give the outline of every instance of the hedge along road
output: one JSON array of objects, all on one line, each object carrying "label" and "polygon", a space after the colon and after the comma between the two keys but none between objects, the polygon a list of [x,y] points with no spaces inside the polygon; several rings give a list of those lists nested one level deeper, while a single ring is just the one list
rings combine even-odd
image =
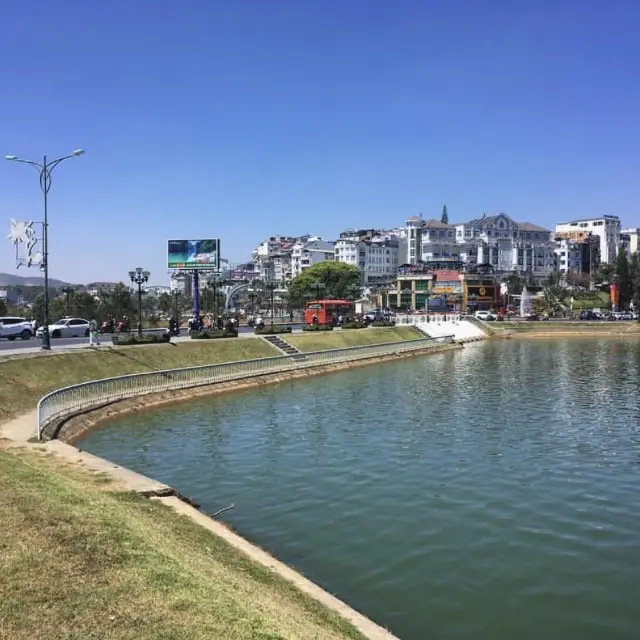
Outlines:
[{"label": "hedge along road", "polygon": [[[4,351],[15,351],[19,350],[39,348],[41,343],[40,339],[35,337],[25,341],[18,339],[11,341],[4,339],[0,340],[0,355]],[[64,347],[85,345],[89,345],[89,338],[82,337],[80,338],[71,338],[51,339],[53,350],[57,347]],[[106,344],[111,344],[111,334],[104,334],[100,336],[100,341]],[[238,333],[249,334],[253,332],[252,328],[245,326],[241,326]],[[144,332],[147,333],[160,333],[165,331],[165,329],[151,329]],[[301,329],[303,323],[292,323],[294,330],[297,328]],[[182,337],[188,336],[188,331],[184,328],[181,332]]]}]

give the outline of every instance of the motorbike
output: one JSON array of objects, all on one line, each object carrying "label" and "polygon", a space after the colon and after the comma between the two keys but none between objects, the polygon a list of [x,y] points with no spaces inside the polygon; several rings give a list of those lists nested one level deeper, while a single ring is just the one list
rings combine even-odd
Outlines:
[{"label": "motorbike", "polygon": [[100,329],[100,333],[102,334],[109,333],[113,333],[114,331],[114,325],[107,321],[105,321],[101,323]]}]

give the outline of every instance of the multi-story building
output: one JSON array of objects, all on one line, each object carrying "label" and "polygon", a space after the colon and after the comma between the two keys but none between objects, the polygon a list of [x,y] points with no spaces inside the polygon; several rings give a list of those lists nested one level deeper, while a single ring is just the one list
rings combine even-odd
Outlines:
[{"label": "multi-story building", "polygon": [[619,216],[609,215],[604,215],[599,217],[578,219],[572,221],[557,223],[555,227],[555,232],[586,231],[599,238],[599,249],[601,261],[605,263],[611,263],[615,260],[620,244],[620,238],[621,228]]},{"label": "multi-story building", "polygon": [[638,242],[638,238],[640,233],[640,228],[626,228],[621,230],[621,236],[623,235],[628,237],[628,251],[629,257],[635,253],[637,253],[639,248]]},{"label": "multi-story building", "polygon": [[407,220],[408,234],[408,263],[415,264],[426,261],[443,260],[460,261],[467,265],[480,264],[489,264],[498,272],[520,271],[540,275],[548,274],[554,270],[555,264],[554,244],[550,238],[550,231],[544,228],[528,222],[517,223],[504,213],[493,216],[484,216],[459,224],[446,224],[436,220],[427,220],[417,217]]},{"label": "multi-story building", "polygon": [[258,273],[261,280],[273,280],[281,282],[288,282],[292,277],[292,268],[291,263],[293,248],[297,243],[302,243],[312,240],[310,236],[306,235],[301,237],[281,236],[273,236],[262,242],[255,248],[252,254],[252,259],[255,269]]},{"label": "multi-story building", "polygon": [[317,238],[308,241],[294,243],[291,254],[291,277],[295,278],[312,265],[327,261],[333,261],[335,253],[335,243],[326,241]]},{"label": "multi-story building", "polygon": [[366,230],[347,230],[341,233],[335,244],[335,260],[357,267],[362,273],[362,284],[374,284],[388,281],[394,277],[402,251],[403,240],[399,238],[391,231],[385,232],[373,229]]},{"label": "multi-story building", "polygon": [[552,234],[556,245],[555,251],[556,257],[556,270],[565,276],[570,273],[581,276],[590,276],[594,274],[600,263],[600,240],[598,236],[592,235],[589,231],[579,230],[558,232]]}]

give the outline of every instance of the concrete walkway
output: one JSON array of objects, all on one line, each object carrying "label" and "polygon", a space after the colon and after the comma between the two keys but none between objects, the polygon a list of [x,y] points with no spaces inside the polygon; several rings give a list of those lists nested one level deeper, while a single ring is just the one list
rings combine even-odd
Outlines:
[{"label": "concrete walkway", "polygon": [[31,411],[0,426],[0,438],[6,439],[10,441],[9,447],[26,447],[55,454],[64,461],[78,465],[84,469],[95,473],[108,474],[122,489],[148,495],[175,495],[175,491],[167,485],[117,465],[107,460],[80,450],[59,440],[36,442],[28,442],[36,436],[37,420],[37,411]]}]

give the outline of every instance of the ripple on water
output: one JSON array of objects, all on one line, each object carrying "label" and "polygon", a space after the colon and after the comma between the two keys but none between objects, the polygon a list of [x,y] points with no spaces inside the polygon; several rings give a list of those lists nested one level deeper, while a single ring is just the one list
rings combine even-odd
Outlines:
[{"label": "ripple on water", "polygon": [[82,447],[169,483],[211,511],[234,501],[237,508],[224,515],[240,531],[396,632],[401,638],[539,638],[541,634],[564,639],[640,637],[635,595],[640,577],[640,501],[636,500],[640,455],[640,344],[607,339],[583,341],[506,341],[472,345],[462,351],[339,373],[129,416],[88,435]]}]

